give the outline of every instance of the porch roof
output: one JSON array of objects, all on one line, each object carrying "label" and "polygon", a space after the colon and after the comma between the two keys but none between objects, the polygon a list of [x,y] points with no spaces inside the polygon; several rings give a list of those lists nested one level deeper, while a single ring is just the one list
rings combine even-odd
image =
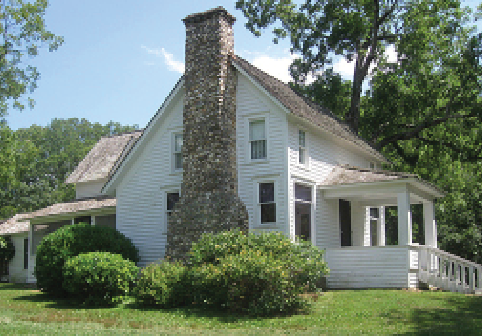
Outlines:
[{"label": "porch roof", "polygon": [[344,165],[339,165],[334,168],[319,188],[324,190],[325,198],[341,198],[349,200],[357,200],[371,206],[382,205],[397,205],[397,193],[408,190],[410,193],[410,203],[419,203],[432,201],[436,198],[444,197],[444,192],[432,184],[420,178],[416,174],[370,169],[366,169]]},{"label": "porch roof", "polygon": [[[95,197],[79,199],[64,203],[58,203],[36,211],[29,214],[29,218],[31,223],[35,224],[39,222],[50,221],[50,219],[59,219],[62,217],[72,217],[72,214],[85,215],[94,211],[100,211],[107,208],[116,208],[116,198],[109,196],[98,196],[100,197]],[[45,220],[48,216],[49,220]]]},{"label": "porch roof", "polygon": [[6,235],[18,233],[25,232],[29,230],[29,222],[28,220],[32,214],[28,213],[23,213],[21,214],[17,214],[10,218],[0,224],[0,235]]}]

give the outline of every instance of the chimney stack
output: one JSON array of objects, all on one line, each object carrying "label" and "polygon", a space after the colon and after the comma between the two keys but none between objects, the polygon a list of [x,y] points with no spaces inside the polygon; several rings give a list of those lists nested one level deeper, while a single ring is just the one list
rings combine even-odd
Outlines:
[{"label": "chimney stack", "polygon": [[192,244],[205,232],[218,232],[236,228],[248,230],[248,215],[245,205],[237,195],[236,130],[236,94],[237,74],[230,62],[230,57],[233,53],[234,44],[232,24],[236,21],[222,6],[202,13],[189,15],[183,20],[186,26],[185,71],[185,95],[183,115],[183,180],[180,200],[176,205],[169,220],[166,255],[174,259],[184,259]]}]

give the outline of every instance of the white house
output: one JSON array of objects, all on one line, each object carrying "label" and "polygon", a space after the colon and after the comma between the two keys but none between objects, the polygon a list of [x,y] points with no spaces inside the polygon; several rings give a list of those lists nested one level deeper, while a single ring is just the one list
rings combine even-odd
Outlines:
[{"label": "white house", "polygon": [[[328,111],[295,92],[287,85],[258,69],[239,56],[228,54],[229,65],[235,73],[235,125],[237,193],[246,208],[249,218],[249,230],[269,231],[278,230],[293,238],[302,236],[326,251],[326,260],[331,271],[327,281],[328,288],[402,288],[417,287],[419,282],[457,291],[474,292],[482,287],[482,267],[437,248],[437,233],[433,202],[444,195],[436,187],[414,175],[380,170],[381,164],[389,164],[383,155],[358,136]],[[88,220],[94,225],[110,225],[129,237],[140,250],[141,267],[163,258],[166,253],[168,220],[175,204],[183,194],[183,142],[184,132],[183,117],[186,95],[186,76],[182,76],[144,130],[118,136],[102,138],[68,178],[67,182],[76,184],[78,199],[70,203],[59,204],[22,216],[0,226],[0,234],[15,234],[19,242],[29,237],[27,255],[18,252],[9,272],[27,281],[35,281],[33,274],[36,247],[41,237],[63,225]],[[385,246],[384,206],[398,206],[398,246]],[[425,245],[413,244],[410,205],[423,203],[425,239]],[[234,20],[222,7],[191,16],[201,25],[205,18]],[[12,222],[30,220],[15,232]],[[230,31],[221,30],[219,39],[223,39]]]}]

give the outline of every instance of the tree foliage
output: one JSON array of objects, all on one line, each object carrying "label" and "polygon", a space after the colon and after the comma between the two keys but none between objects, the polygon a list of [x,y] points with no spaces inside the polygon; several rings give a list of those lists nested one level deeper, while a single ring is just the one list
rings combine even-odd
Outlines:
[{"label": "tree foliage", "polygon": [[28,128],[14,131],[4,124],[0,129],[0,150],[0,218],[8,218],[16,213],[33,211],[55,203],[70,201],[75,198],[75,190],[73,185],[63,183],[67,177],[101,137],[131,131],[138,127],[137,125],[131,126],[124,126],[112,121],[105,125],[97,123],[91,123],[85,119],[70,118],[72,119],[54,119],[46,127],[34,125]]},{"label": "tree foliage", "polygon": [[[37,86],[37,80],[41,77],[36,68],[28,64],[27,57],[31,58],[37,55],[41,47],[48,47],[50,51],[56,50],[63,42],[63,38],[55,35],[46,28],[44,17],[48,4],[47,0],[26,1],[22,0],[3,0],[0,5],[0,76],[1,80],[0,91],[0,116],[5,115],[10,104],[13,108],[22,109],[26,106],[21,99],[25,94],[33,91]],[[33,106],[33,100],[28,98],[29,105]]]}]

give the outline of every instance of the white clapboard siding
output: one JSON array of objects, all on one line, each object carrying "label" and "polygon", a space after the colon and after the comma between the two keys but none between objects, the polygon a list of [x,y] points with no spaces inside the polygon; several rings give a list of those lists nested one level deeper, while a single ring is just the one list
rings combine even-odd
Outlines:
[{"label": "white clapboard siding", "polygon": [[116,213],[117,229],[132,240],[139,250],[141,259],[140,265],[144,266],[150,263],[155,262],[164,257],[166,242],[166,219],[164,205],[165,188],[176,186],[180,188],[182,180],[182,173],[172,173],[171,168],[171,140],[173,132],[182,130],[182,119],[183,97],[179,93],[165,111],[165,120],[155,129],[150,130],[154,133],[151,138],[134,164],[130,166],[128,171],[120,182],[116,192],[117,202]]},{"label": "white clapboard siding", "polygon": [[380,247],[355,247],[333,248],[327,249],[325,259],[330,270],[329,276],[327,278],[327,288],[406,288],[411,286],[416,287],[416,282],[410,283],[409,281],[412,276],[409,269],[409,247],[405,246],[384,246]]},{"label": "white clapboard siding", "polygon": [[[280,230],[288,233],[287,202],[286,168],[285,159],[285,143],[286,117],[285,113],[271,101],[269,97],[257,88],[243,75],[239,73],[237,91],[237,118],[236,122],[238,178],[238,194],[248,209],[250,229]],[[273,180],[276,185],[277,224],[269,227],[260,224],[256,215],[257,211],[256,189],[258,181]],[[267,130],[268,152],[266,162],[250,162],[249,151],[249,118],[265,118]]]},{"label": "white clapboard siding", "polygon": [[76,198],[80,198],[91,197],[97,196],[101,194],[101,190],[107,180],[106,178],[102,178],[94,181],[82,182],[77,182],[76,185]]},{"label": "white clapboard siding", "polygon": [[26,233],[22,233],[11,235],[12,241],[15,248],[15,254],[13,258],[10,262],[8,268],[9,266],[9,281],[17,283],[23,283],[27,282],[27,271],[29,270],[24,269],[24,241],[28,236],[28,232],[24,232]]},{"label": "white clapboard siding", "polygon": [[[343,164],[368,168],[370,160],[360,154],[356,153],[354,149],[350,149],[340,141],[335,141],[334,137],[323,133],[318,129],[305,123],[301,123],[292,118],[288,118],[288,156],[290,177],[288,190],[289,194],[289,205],[294,210],[294,190],[293,186],[297,179],[316,184],[320,184],[326,179],[336,165]],[[322,192],[317,192],[315,211],[315,228],[316,236],[315,243],[319,248],[340,247],[340,236],[338,206],[338,200],[324,200]],[[306,131],[307,164],[299,165],[299,129]],[[361,222],[359,236],[354,237],[354,241],[358,240],[358,245],[369,245],[369,226],[367,231]],[[294,233],[295,222],[294,211],[290,211],[290,224],[291,232]],[[352,221],[356,223],[356,217],[352,217]],[[360,208],[357,214],[365,210]]]}]

